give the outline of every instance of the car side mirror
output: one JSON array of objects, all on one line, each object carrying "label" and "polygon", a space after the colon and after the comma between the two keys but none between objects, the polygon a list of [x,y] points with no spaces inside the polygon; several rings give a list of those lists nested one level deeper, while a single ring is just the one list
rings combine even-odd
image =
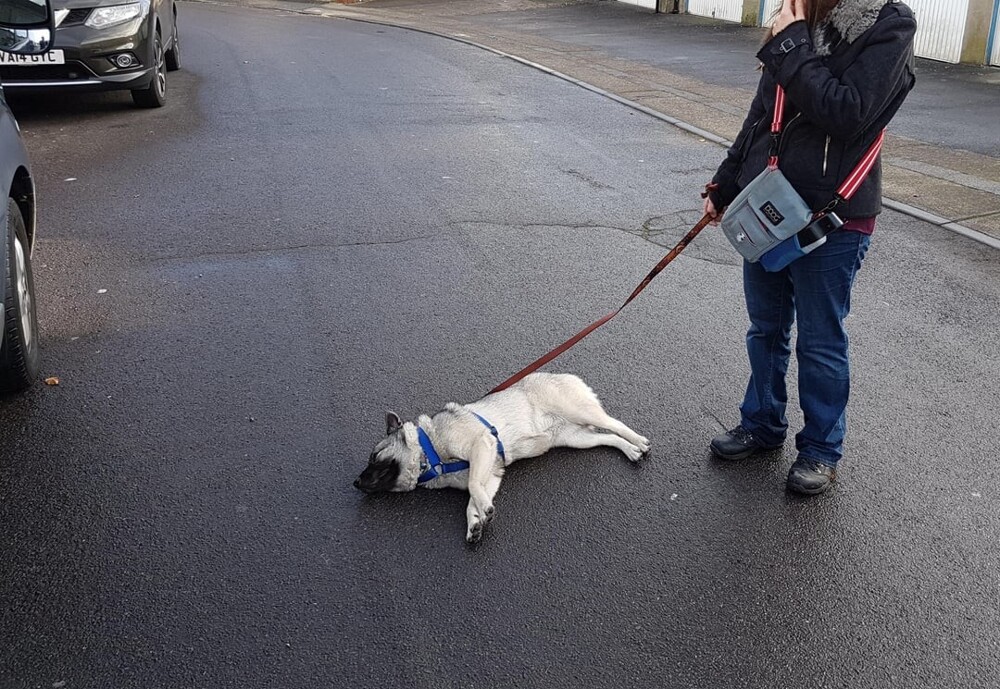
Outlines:
[{"label": "car side mirror", "polygon": [[0,51],[25,55],[33,55],[45,53],[50,48],[55,27],[54,16],[50,0],[0,0]]}]

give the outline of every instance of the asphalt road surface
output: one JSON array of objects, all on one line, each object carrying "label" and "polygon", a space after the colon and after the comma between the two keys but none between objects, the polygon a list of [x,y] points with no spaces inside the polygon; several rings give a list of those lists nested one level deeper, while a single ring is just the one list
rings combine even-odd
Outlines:
[{"label": "asphalt road surface", "polygon": [[186,3],[180,15],[186,69],[169,77],[169,105],[158,111],[134,110],[127,94],[15,100],[40,181],[41,237],[35,260],[45,374],[62,380],[0,403],[0,686],[6,688],[377,687],[994,687],[1000,672],[999,492],[995,478],[1000,390],[1000,256],[988,248],[889,211],[883,215],[855,292],[851,326],[855,379],[847,452],[836,492],[809,501],[786,496],[782,483],[794,451],[734,465],[710,460],[705,444],[733,422],[747,373],[739,266],[718,231],[706,231],[624,314],[549,367],[583,375],[614,414],[653,439],[654,457],[636,468],[610,449],[559,451],[512,467],[497,498],[498,516],[477,548],[463,542],[465,495],[451,490],[365,498],[350,486],[382,431],[387,407],[407,417],[477,397],[551,346],[613,307],[700,215],[698,191],[720,158],[721,149],[577,87],[477,49],[424,35],[370,25]]}]

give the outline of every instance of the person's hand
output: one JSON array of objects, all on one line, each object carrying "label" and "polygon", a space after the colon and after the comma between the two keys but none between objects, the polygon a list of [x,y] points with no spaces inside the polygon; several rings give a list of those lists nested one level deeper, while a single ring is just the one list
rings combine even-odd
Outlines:
[{"label": "person's hand", "polygon": [[772,35],[777,35],[795,21],[805,20],[805,4],[808,0],[783,0],[781,9],[772,26]]},{"label": "person's hand", "polygon": [[710,197],[705,197],[704,204],[704,213],[710,215],[713,219],[710,224],[714,225],[718,225],[724,212],[718,212],[715,207]]}]

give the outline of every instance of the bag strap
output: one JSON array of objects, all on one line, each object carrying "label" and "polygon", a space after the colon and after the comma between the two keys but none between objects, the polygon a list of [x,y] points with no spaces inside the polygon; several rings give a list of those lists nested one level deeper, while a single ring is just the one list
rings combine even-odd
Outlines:
[{"label": "bag strap", "polygon": [[785,91],[779,83],[776,90],[774,113],[770,130],[771,138],[768,166],[773,169],[777,169],[778,165],[778,151],[784,111],[785,97]]},{"label": "bag strap", "polygon": [[[849,200],[858,189],[871,170],[881,150],[885,135],[884,129],[879,132],[875,140],[870,146],[852,171],[837,189],[833,200],[819,214],[824,214],[830,211],[841,202]],[[783,87],[779,84],[776,88],[774,115],[771,127],[771,145],[769,156],[768,166],[773,169],[778,169],[778,147],[780,140],[785,103],[785,93]]]}]

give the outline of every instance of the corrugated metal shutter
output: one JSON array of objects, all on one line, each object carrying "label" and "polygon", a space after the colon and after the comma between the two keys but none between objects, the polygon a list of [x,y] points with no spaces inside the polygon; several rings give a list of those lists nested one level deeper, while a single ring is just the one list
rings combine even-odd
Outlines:
[{"label": "corrugated metal shutter", "polygon": [[656,0],[617,0],[620,2],[645,8],[656,10]]},{"label": "corrugated metal shutter", "polygon": [[701,16],[709,17],[713,17],[721,20],[739,22],[742,20],[742,12],[743,4],[742,0],[688,0],[687,7],[688,13]]},{"label": "corrugated metal shutter", "polygon": [[995,14],[992,26],[992,34],[990,39],[992,47],[990,57],[990,65],[1000,66],[1000,0],[997,0],[995,6]]},{"label": "corrugated metal shutter", "polygon": [[968,0],[907,0],[906,4],[911,7],[916,16],[918,29],[915,40],[915,52],[917,56],[955,63],[959,63],[969,5]]}]

